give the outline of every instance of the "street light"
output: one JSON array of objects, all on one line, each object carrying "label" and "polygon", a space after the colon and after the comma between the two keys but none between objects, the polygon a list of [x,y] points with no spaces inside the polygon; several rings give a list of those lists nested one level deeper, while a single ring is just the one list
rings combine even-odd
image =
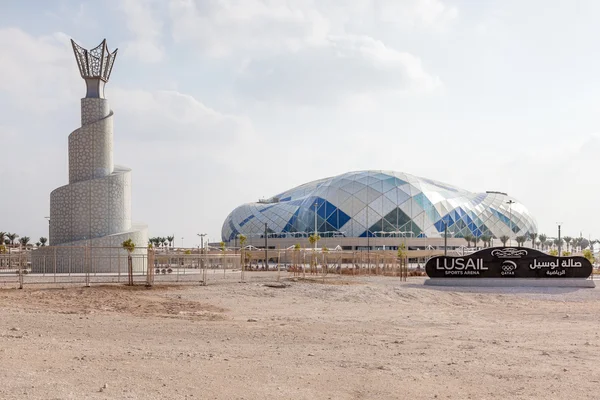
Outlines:
[{"label": "street light", "polygon": [[315,238],[314,245],[314,251],[316,251],[317,241],[317,231],[318,233],[317,224],[317,209],[318,203],[316,200],[314,204],[315,209],[315,213],[314,232],[314,240]]},{"label": "street light", "polygon": [[509,211],[510,215],[509,224],[510,228],[509,243],[509,248],[511,244],[511,239],[513,232],[512,213],[512,204],[514,204],[516,202],[511,199],[512,200],[509,200],[505,203],[509,204]]},{"label": "street light", "polygon": [[561,254],[562,245],[561,234],[561,226],[562,222],[557,222],[558,228],[558,255],[560,258]]},{"label": "street light", "polygon": [[203,255],[204,252],[204,247],[203,240],[204,236],[208,235],[204,233],[200,234],[196,234],[201,238],[201,250]]}]

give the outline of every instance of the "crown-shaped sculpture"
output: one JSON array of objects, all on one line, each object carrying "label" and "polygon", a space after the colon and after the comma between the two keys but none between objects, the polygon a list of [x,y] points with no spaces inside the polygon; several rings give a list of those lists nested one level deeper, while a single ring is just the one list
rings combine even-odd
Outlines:
[{"label": "crown-shaped sculpture", "polygon": [[109,79],[118,49],[110,53],[107,47],[105,38],[98,46],[90,50],[87,50],[80,46],[72,40],[71,41],[76,60],[80,71],[81,77],[86,81],[87,89],[86,98],[104,98],[104,88],[105,84]]}]

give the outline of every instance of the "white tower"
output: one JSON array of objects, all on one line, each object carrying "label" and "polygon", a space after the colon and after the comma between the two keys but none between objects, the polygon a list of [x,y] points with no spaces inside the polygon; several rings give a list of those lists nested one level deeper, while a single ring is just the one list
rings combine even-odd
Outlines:
[{"label": "white tower", "polygon": [[123,241],[130,239],[135,242],[138,253],[146,251],[147,241],[147,226],[132,226],[131,215],[131,170],[113,164],[113,112],[104,96],[104,86],[108,82],[116,56],[117,50],[112,53],[107,50],[106,39],[100,45],[90,50],[84,49],[71,40],[81,76],[86,81],[87,91],[86,97],[81,100],[81,126],[70,134],[68,140],[69,170],[69,184],[55,189],[50,195],[50,229],[49,236],[50,246],[72,246],[93,248],[96,255],[103,257],[105,262],[95,263],[94,269],[98,272],[115,271],[117,265],[115,259],[121,259],[121,253],[118,249]]}]

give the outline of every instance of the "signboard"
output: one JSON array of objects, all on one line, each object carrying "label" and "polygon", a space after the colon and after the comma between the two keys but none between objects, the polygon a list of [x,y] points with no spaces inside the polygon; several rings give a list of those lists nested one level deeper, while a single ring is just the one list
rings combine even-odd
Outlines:
[{"label": "signboard", "polygon": [[592,265],[586,258],[578,256],[572,257],[555,257],[534,249],[526,248],[502,247],[496,247],[482,250],[468,255],[456,257],[440,256],[432,258],[427,262],[425,267],[427,275],[431,278],[588,278],[592,273]]}]

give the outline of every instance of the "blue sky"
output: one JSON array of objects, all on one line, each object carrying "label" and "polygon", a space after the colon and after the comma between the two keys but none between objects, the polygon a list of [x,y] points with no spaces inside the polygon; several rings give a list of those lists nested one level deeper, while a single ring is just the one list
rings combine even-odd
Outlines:
[{"label": "blue sky", "polygon": [[596,49],[600,3],[592,1],[570,2],[548,1],[358,0],[354,1],[168,0],[65,1],[9,1],[0,3],[0,148],[0,229],[38,237],[46,234],[50,190],[67,183],[67,136],[79,126],[79,99],[85,92],[69,44],[70,37],[89,49],[106,37],[110,48],[120,50],[106,94],[115,112],[115,161],[133,168],[133,219],[149,223],[150,235],[174,234],[188,245],[196,244],[195,233],[202,231],[218,239],[222,221],[236,205],[272,195],[311,180],[359,169],[397,170],[442,181],[473,191],[502,190],[520,200],[537,219],[540,231],[554,236],[559,221],[568,235],[600,236],[596,211],[595,159],[600,150],[598,105],[600,58]]}]

